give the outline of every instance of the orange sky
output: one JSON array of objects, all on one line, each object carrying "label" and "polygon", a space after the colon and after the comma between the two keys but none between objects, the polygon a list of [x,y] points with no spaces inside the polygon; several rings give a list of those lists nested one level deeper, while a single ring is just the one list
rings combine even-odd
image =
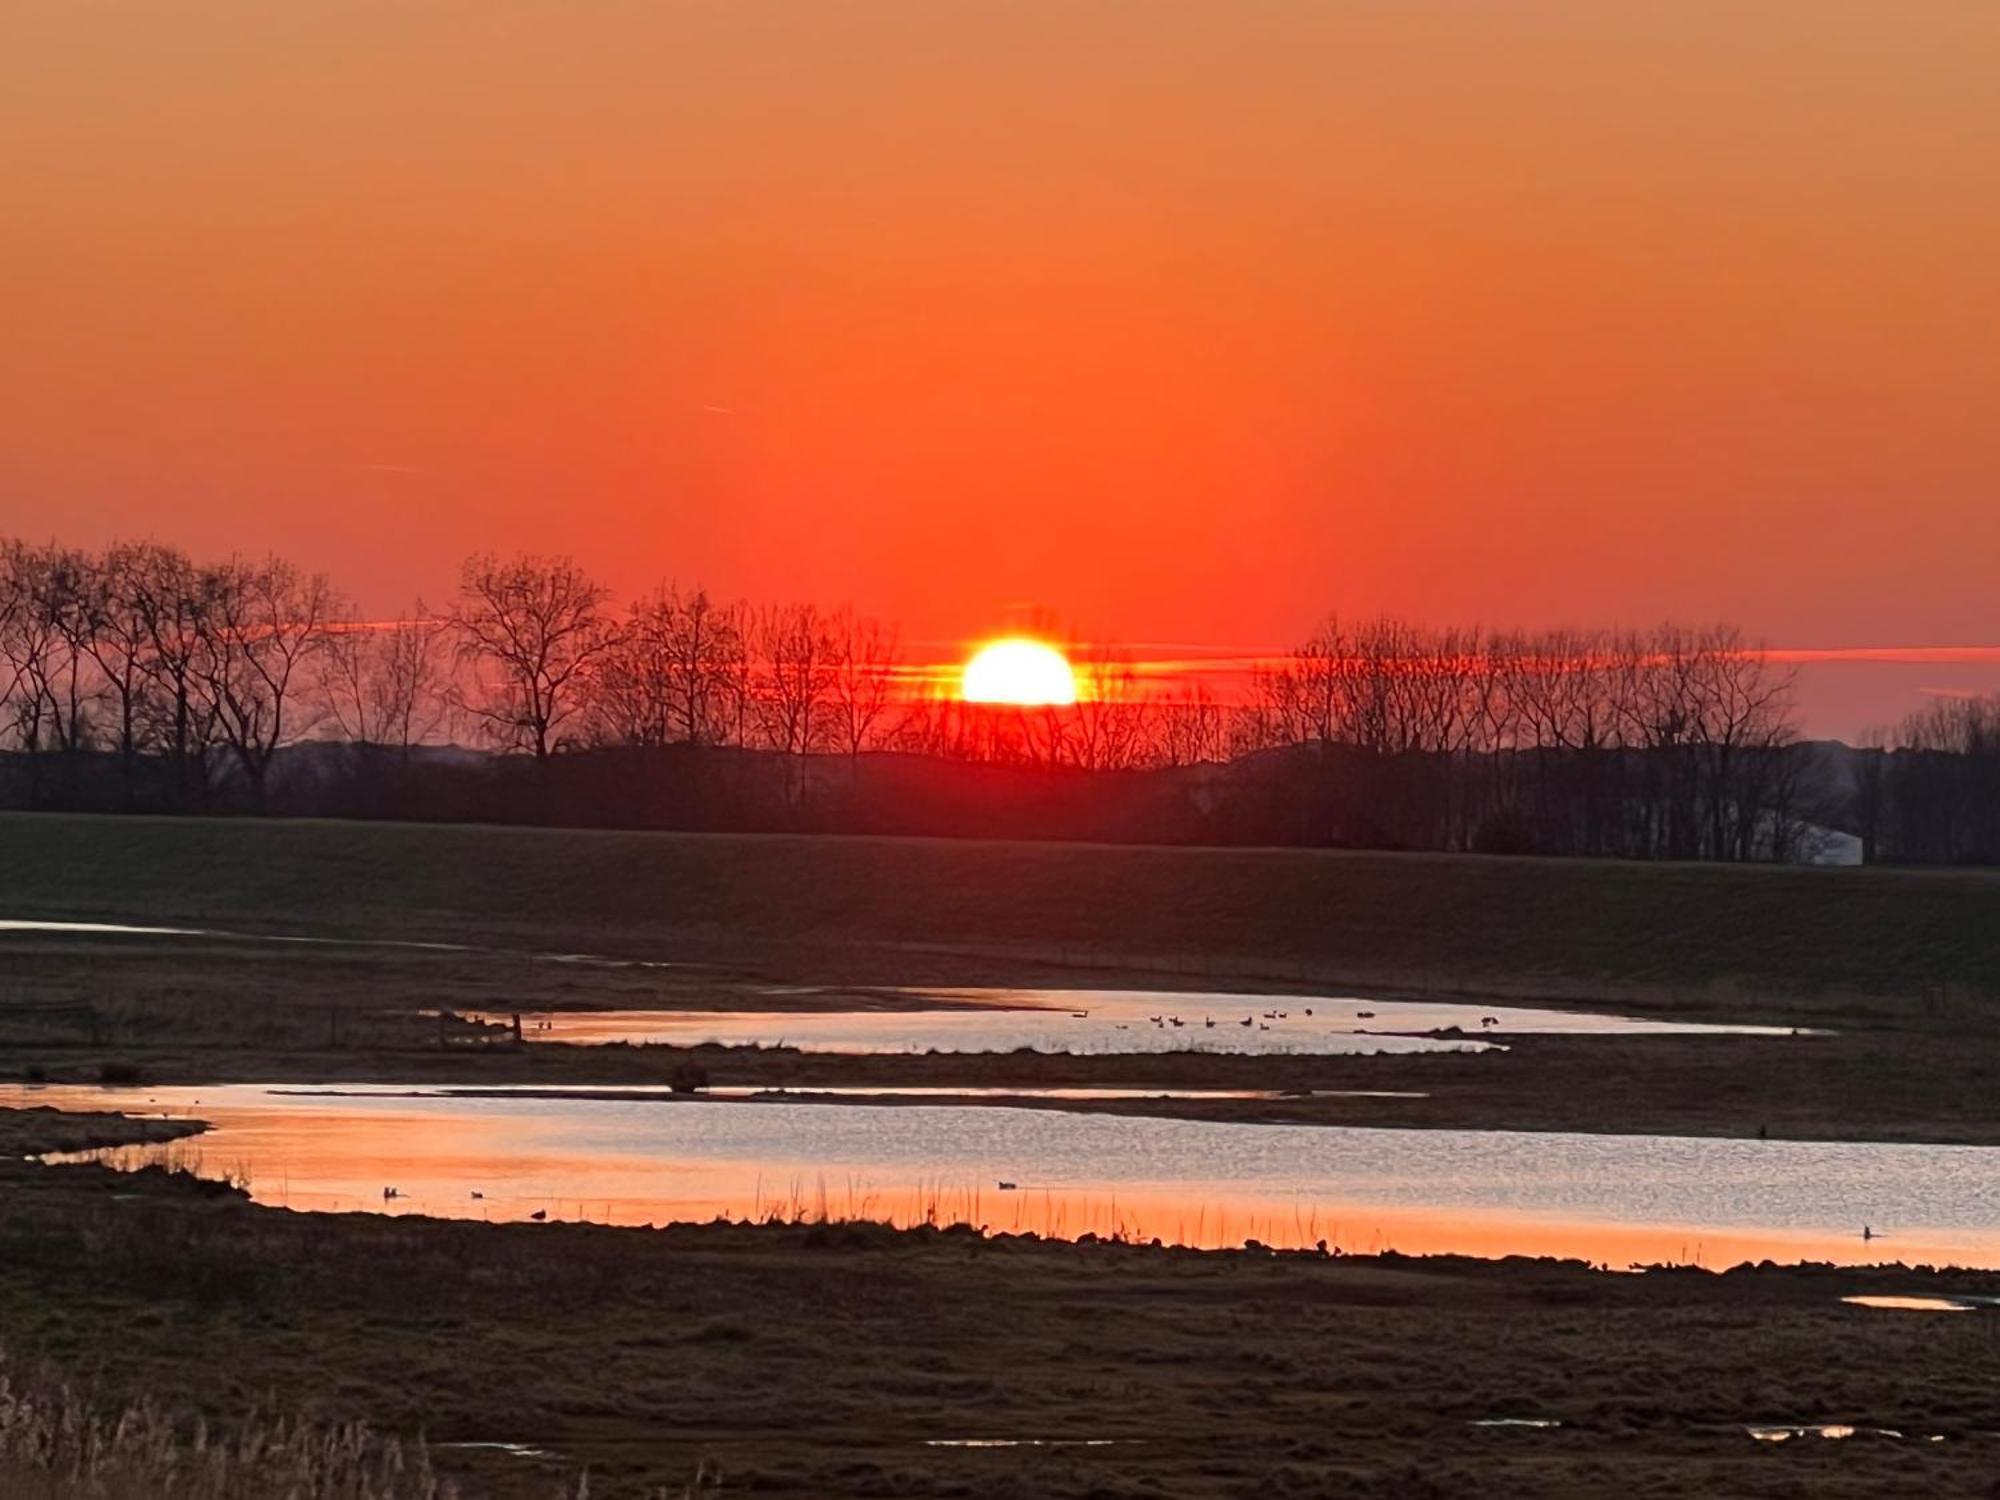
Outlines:
[{"label": "orange sky", "polygon": [[11,0],[0,16],[0,529],[82,542],[147,532],[205,551],[278,548],[325,567],[370,610],[445,590],[471,547],[566,549],[625,591],[667,574],[736,595],[849,600],[927,640],[973,637],[1037,608],[1080,634],[1255,650],[1297,639],[1326,608],[1506,624],[1724,617],[1794,647],[2000,642],[2000,421],[2000,7],[1987,0],[1606,0],[964,0],[284,0]]}]

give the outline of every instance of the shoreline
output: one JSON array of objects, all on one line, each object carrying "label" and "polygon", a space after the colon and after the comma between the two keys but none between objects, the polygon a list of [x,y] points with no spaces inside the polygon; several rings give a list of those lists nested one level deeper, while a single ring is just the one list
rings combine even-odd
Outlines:
[{"label": "shoreline", "polygon": [[994,1104],[1007,1089],[1107,1088],[1200,1091],[1212,1097],[1083,1099],[1018,1097],[1022,1106],[1246,1123],[1929,1144],[1948,1146],[2000,1145],[2000,1111],[1993,1110],[1988,1079],[2000,1078],[2000,1040],[1957,1028],[1818,1036],[1498,1035],[1505,1051],[1339,1054],[808,1053],[789,1048],[468,1041],[444,1046],[326,1048],[53,1046],[0,1048],[0,1065],[24,1085],[111,1085],[137,1089],[231,1083],[322,1086],[357,1084],[438,1087],[665,1088],[788,1091],[843,1090],[830,1103],[918,1088],[976,1090],[951,1099],[934,1093],[880,1102]]},{"label": "shoreline", "polygon": [[[1747,1260],[1724,1266],[1665,1261],[1614,1267],[1576,1256],[1511,1253],[1484,1255],[1461,1251],[1353,1250],[1272,1245],[1251,1240],[1241,1245],[1200,1245],[1086,1232],[1078,1235],[992,1229],[964,1222],[900,1225],[868,1216],[762,1218],[679,1219],[643,1224],[558,1219],[546,1227],[641,1235],[680,1233],[847,1231],[901,1237],[969,1238],[986,1244],[1089,1248],[1102,1246],[1155,1255],[1232,1257],[1304,1262],[1346,1261],[1474,1271],[1526,1265],[1568,1268],[1595,1278],[1691,1274],[1724,1279],[1747,1274],[1852,1277],[1867,1284],[1860,1291],[1879,1294],[1888,1282],[1908,1292],[1904,1282],[1913,1278],[1937,1294],[1986,1295],[2000,1292],[2000,1268],[1900,1261],[1859,1262]],[[98,1161],[99,1153],[205,1139],[215,1123],[195,1116],[160,1117],[52,1108],[23,1109],[0,1103],[0,1165],[58,1174],[77,1169],[141,1182],[150,1188],[181,1182],[207,1196],[224,1198],[263,1213],[294,1214],[335,1221],[357,1216],[400,1225],[480,1225],[488,1228],[527,1227],[524,1219],[484,1220],[406,1211],[292,1208],[260,1202],[241,1186],[172,1162],[125,1168]],[[720,1103],[725,1101],[675,1100],[653,1096],[659,1102]]]}]

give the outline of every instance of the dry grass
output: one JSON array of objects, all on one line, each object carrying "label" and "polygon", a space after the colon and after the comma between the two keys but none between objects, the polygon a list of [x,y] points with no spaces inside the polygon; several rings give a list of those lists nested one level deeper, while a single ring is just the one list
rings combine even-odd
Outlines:
[{"label": "dry grass", "polygon": [[178,1420],[150,1398],[137,1400],[108,1413],[100,1410],[73,1388],[47,1371],[23,1370],[0,1349],[0,1492],[15,1500],[243,1500],[247,1497],[283,1497],[287,1500],[451,1500],[459,1491],[434,1473],[425,1444],[386,1437],[355,1421],[323,1426],[283,1415],[253,1414],[227,1434],[210,1430],[202,1419]]},{"label": "dry grass", "polygon": [[[24,1369],[0,1347],[0,1494],[11,1500],[461,1500],[463,1486],[436,1473],[427,1443],[385,1435],[356,1420],[321,1424],[287,1414],[252,1411],[227,1431],[211,1429],[203,1417],[177,1417],[151,1398],[143,1397],[106,1412],[49,1369]],[[654,1490],[648,1500],[691,1500],[720,1488],[721,1473],[704,1463],[686,1484]],[[588,1471],[548,1486],[548,1500],[590,1500]]]}]

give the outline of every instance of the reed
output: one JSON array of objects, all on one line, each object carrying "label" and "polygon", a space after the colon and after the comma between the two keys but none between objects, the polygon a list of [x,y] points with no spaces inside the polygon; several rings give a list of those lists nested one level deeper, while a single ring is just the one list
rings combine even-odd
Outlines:
[{"label": "reed", "polygon": [[[22,1368],[0,1348],[0,1494],[11,1500],[333,1500],[458,1500],[459,1486],[436,1472],[428,1444],[383,1434],[360,1422],[321,1423],[277,1413],[256,1413],[226,1434],[212,1429],[201,1418],[180,1419],[156,1402],[144,1399],[107,1412],[48,1370]],[[647,1500],[691,1500],[721,1488],[721,1469],[704,1459],[686,1484],[652,1490]],[[592,1488],[587,1471],[552,1482],[548,1500],[588,1500]]]},{"label": "reed", "polygon": [[45,1371],[22,1370],[0,1350],[0,1492],[15,1500],[229,1500],[247,1496],[286,1496],[298,1500],[450,1500],[457,1490],[434,1472],[426,1445],[385,1436],[357,1422],[322,1425],[295,1417],[260,1413],[227,1434],[211,1430],[201,1419],[181,1420],[156,1403],[145,1399],[110,1412],[100,1410],[73,1387]]}]

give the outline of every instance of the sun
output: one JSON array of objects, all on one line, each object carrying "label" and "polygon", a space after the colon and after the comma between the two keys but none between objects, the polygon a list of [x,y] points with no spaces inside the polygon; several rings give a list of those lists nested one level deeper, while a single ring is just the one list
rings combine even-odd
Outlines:
[{"label": "sun", "polygon": [[1031,706],[1075,704],[1078,687],[1070,664],[1058,649],[1036,640],[1016,637],[995,641],[979,649],[963,666],[960,697],[966,702]]}]

